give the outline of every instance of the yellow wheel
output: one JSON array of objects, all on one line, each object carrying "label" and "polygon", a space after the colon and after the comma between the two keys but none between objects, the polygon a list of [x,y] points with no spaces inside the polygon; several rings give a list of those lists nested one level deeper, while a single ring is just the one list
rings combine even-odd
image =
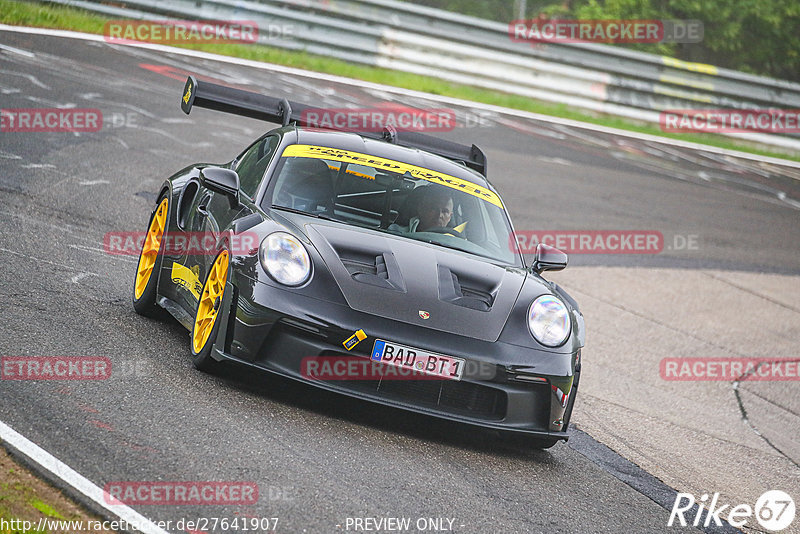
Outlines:
[{"label": "yellow wheel", "polygon": [[192,352],[195,357],[195,365],[201,368],[211,366],[210,352],[216,335],[217,319],[221,308],[228,277],[229,263],[229,251],[222,251],[216,258],[207,275],[200,298],[191,337],[192,345]]},{"label": "yellow wheel", "polygon": [[[155,302],[157,279],[157,271],[160,267],[161,263],[160,249],[166,227],[169,203],[167,198],[162,198],[152,218],[144,241],[137,268],[134,286],[133,304],[136,311],[143,315],[152,316],[156,314],[157,306]],[[156,270],[156,276],[152,275]]]}]

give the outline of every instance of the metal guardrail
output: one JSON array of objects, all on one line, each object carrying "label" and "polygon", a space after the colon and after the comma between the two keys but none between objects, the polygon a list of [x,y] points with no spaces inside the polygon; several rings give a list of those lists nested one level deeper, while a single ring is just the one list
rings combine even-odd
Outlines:
[{"label": "metal guardrail", "polygon": [[[763,108],[800,109],[800,84],[600,44],[522,43],[509,39],[508,25],[394,0],[106,0],[50,0],[121,18],[161,18],[221,20],[254,20],[260,27],[259,43],[439,78],[644,121],[658,122],[661,109],[724,108],[742,109]],[[800,139],[782,135],[755,133],[739,133],[732,136],[800,151]],[[262,29],[292,26],[292,35],[274,35]]]}]

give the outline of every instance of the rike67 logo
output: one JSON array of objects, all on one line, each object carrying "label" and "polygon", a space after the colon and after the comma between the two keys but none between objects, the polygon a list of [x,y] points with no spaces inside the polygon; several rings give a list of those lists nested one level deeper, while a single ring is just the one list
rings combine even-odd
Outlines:
[{"label": "rike67 logo", "polygon": [[713,522],[716,526],[723,527],[723,522],[721,515],[727,514],[727,522],[737,528],[744,527],[754,516],[761,527],[769,531],[775,532],[783,530],[793,522],[796,512],[795,504],[791,496],[781,490],[771,490],[762,494],[757,500],[753,508],[748,504],[740,504],[735,506],[719,503],[719,493],[714,493],[710,500],[708,494],[704,494],[696,501],[694,495],[687,493],[678,493],[667,524],[669,526],[700,526],[709,527]]}]

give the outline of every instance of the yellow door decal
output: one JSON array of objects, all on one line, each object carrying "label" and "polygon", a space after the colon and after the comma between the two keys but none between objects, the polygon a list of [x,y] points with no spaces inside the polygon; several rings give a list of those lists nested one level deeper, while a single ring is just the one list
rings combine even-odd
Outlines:
[{"label": "yellow door decal", "polygon": [[202,289],[202,285],[199,280],[199,266],[195,266],[191,269],[173,261],[171,276],[172,281],[179,286],[189,291],[199,300]]}]

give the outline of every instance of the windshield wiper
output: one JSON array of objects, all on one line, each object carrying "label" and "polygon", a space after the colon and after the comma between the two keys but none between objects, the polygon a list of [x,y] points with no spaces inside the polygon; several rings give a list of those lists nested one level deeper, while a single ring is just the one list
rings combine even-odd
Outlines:
[{"label": "windshield wiper", "polygon": [[345,222],[338,219],[334,218],[322,213],[315,213],[309,212],[295,208],[273,204],[271,207],[274,209],[302,215],[309,216],[325,220],[337,222]]}]

